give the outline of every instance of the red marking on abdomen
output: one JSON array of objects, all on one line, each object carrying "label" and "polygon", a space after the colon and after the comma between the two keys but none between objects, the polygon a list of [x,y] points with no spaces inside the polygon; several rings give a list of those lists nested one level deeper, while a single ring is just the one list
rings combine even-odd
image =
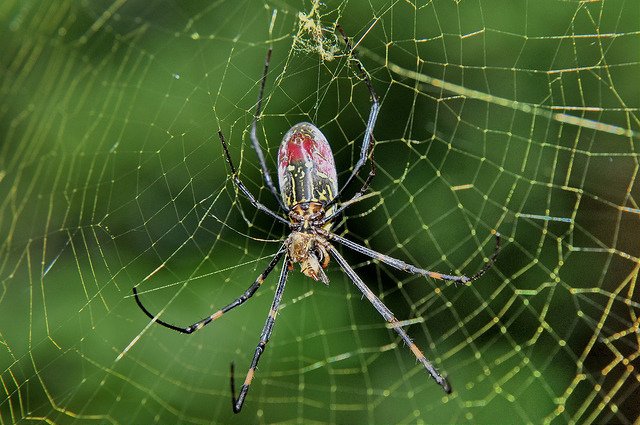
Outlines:
[{"label": "red marking on abdomen", "polygon": [[299,133],[294,133],[281,147],[279,153],[279,166],[286,168],[290,163],[303,164],[310,162],[321,172],[328,176],[335,176],[335,166],[333,160],[332,153],[328,143],[322,140],[317,140],[305,134]]},{"label": "red marking on abdomen", "polygon": [[323,197],[329,197],[337,193],[337,175],[331,148],[326,138],[317,127],[309,123],[299,123],[292,127],[284,136],[278,152],[278,174],[281,194],[286,205],[293,205],[297,202],[317,200]]},{"label": "red marking on abdomen", "polygon": [[288,159],[289,162],[305,162],[313,159],[316,149],[316,143],[311,137],[298,133],[294,133],[287,143]]}]

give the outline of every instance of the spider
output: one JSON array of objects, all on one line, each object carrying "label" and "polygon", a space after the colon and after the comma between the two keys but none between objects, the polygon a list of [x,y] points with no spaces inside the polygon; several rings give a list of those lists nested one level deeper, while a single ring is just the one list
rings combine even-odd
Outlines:
[{"label": "spider", "polygon": [[268,48],[256,109],[251,128],[250,137],[261,167],[265,183],[287,216],[288,220],[258,202],[241,180],[233,163],[222,131],[217,131],[235,185],[254,207],[290,228],[290,233],[265,269],[242,295],[227,305],[201,320],[187,327],[181,327],[166,322],[150,312],[142,303],[134,286],[133,293],[137,304],[144,313],[157,324],[182,333],[191,334],[218,319],[224,314],[241,305],[254,295],[280,260],[285,259],[276,288],[274,298],[240,393],[236,398],[233,361],[230,368],[230,381],[233,411],[238,414],[243,406],[259,361],[271,336],[289,272],[295,263],[299,263],[302,273],[315,280],[328,284],[329,280],[324,272],[332,256],[348,277],[396,332],[427,371],[446,393],[452,392],[449,383],[436,369],[411,339],[390,310],[365,284],[335,247],[336,243],[406,272],[458,283],[466,283],[476,280],[491,267],[499,251],[500,236],[496,231],[496,244],[494,252],[485,265],[471,277],[450,275],[425,270],[365,247],[331,232],[332,223],[346,208],[363,195],[376,172],[372,160],[370,172],[359,191],[349,200],[337,205],[338,200],[366,162],[374,147],[373,131],[380,107],[379,99],[367,74],[358,59],[349,39],[342,28],[338,27],[348,51],[368,89],[372,102],[358,160],[344,185],[339,189],[336,169],[332,152],[326,137],[315,125],[305,122],[294,125],[284,136],[278,151],[278,171],[279,193],[273,184],[256,132],[272,50]]}]

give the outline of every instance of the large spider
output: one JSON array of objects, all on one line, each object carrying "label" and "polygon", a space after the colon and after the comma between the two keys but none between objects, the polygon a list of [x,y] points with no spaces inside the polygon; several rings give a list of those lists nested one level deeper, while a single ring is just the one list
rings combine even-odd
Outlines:
[{"label": "large spider", "polygon": [[374,151],[373,131],[380,107],[378,97],[367,74],[357,58],[349,40],[342,28],[338,27],[350,54],[368,88],[372,101],[359,158],[345,184],[339,189],[333,155],[327,139],[315,125],[304,122],[294,125],[284,136],[278,151],[278,176],[280,192],[275,189],[256,134],[257,121],[259,117],[272,49],[267,52],[258,100],[250,135],[253,146],[257,154],[266,184],[288,216],[288,220],[269,209],[256,200],[240,179],[232,161],[223,133],[217,131],[236,186],[254,207],[290,228],[291,232],[265,269],[242,295],[226,306],[201,320],[187,327],[179,327],[163,321],[146,309],[140,300],[137,289],[133,287],[133,294],[138,305],[146,315],[158,324],[181,333],[190,334],[202,328],[252,297],[279,261],[284,256],[284,265],[281,271],[274,298],[251,363],[238,397],[235,392],[234,367],[232,362],[230,379],[233,411],[237,414],[242,408],[260,358],[270,338],[289,272],[295,263],[299,263],[303,274],[328,285],[329,281],[324,271],[332,256],[350,279],[407,345],[416,358],[447,394],[452,391],[447,381],[436,369],[406,333],[393,314],[364,283],[334,246],[334,242],[406,272],[459,283],[468,283],[482,276],[493,263],[499,251],[500,235],[496,232],[496,247],[488,262],[471,277],[448,275],[422,269],[365,247],[330,232],[333,220],[364,193],[375,173],[373,162],[370,172],[359,191],[349,200],[336,205],[345,188],[351,183],[367,160],[369,151]]}]

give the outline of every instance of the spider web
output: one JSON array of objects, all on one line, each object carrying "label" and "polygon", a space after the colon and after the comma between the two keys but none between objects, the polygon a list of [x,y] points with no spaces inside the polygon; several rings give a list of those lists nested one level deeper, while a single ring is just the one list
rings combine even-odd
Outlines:
[{"label": "spider web", "polygon": [[[2,2],[0,107],[0,367],[1,377],[0,424],[40,420],[52,423],[219,423],[231,422],[364,423],[500,422],[505,423],[637,423],[640,389],[638,272],[640,265],[638,185],[639,141],[640,10],[634,1],[371,1],[365,2],[241,1],[148,3],[122,0],[111,2]],[[503,248],[494,267],[479,280],[462,287],[405,274],[342,248],[342,252],[367,284],[402,321],[409,334],[450,381],[454,391],[448,396],[429,378],[405,345],[332,262],[328,288],[296,272],[291,273],[275,329],[239,418],[230,409],[229,362],[235,361],[237,380],[243,380],[271,302],[279,266],[251,301],[189,337],[149,323],[130,295],[136,285],[146,305],[168,322],[187,326],[239,296],[266,265],[288,232],[239,196],[229,178],[216,131],[224,130],[242,179],[266,206],[276,209],[248,137],[267,47],[274,49],[258,133],[274,178],[274,158],[282,134],[297,121],[315,122],[329,138],[342,183],[357,158],[370,105],[365,84],[351,66],[334,28],[338,21],[350,35],[383,103],[375,133],[377,174],[365,199],[351,207],[335,229],[338,233],[378,251],[440,272],[471,275],[493,251],[495,230],[503,234]]]}]

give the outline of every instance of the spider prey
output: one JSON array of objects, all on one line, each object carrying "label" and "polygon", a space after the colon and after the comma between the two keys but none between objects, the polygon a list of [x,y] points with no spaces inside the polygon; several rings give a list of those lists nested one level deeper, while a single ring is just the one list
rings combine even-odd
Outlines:
[{"label": "spider prey", "polygon": [[284,136],[278,152],[278,169],[279,193],[272,182],[256,132],[271,55],[271,48],[267,53],[256,110],[250,133],[253,147],[257,154],[266,185],[276,198],[281,208],[287,215],[287,219],[269,209],[257,201],[242,182],[233,163],[223,133],[219,131],[219,137],[235,184],[240,192],[257,208],[290,228],[291,232],[266,268],[240,297],[214,313],[187,327],[179,327],[163,321],[144,307],[134,286],[133,293],[138,305],[146,315],[158,324],[182,333],[191,334],[251,298],[279,261],[284,257],[284,264],[279,279],[272,304],[247,374],[238,396],[236,397],[233,362],[230,379],[233,411],[237,414],[242,408],[260,358],[271,335],[289,272],[295,263],[299,263],[302,273],[316,280],[328,284],[328,279],[324,271],[332,256],[349,278],[391,326],[431,376],[447,394],[452,391],[447,381],[426,358],[421,350],[414,344],[393,314],[373,292],[368,288],[332,244],[336,243],[404,271],[437,279],[465,283],[473,281],[485,273],[495,260],[499,250],[500,236],[496,232],[496,248],[489,260],[480,270],[471,277],[448,275],[422,269],[362,246],[331,232],[332,221],[349,205],[362,196],[375,173],[373,165],[363,185],[351,199],[338,205],[339,197],[356,176],[365,163],[374,146],[373,131],[380,107],[378,97],[367,74],[356,57],[349,40],[342,29],[338,27],[343,37],[348,51],[368,89],[372,103],[358,160],[344,185],[339,189],[333,154],[326,138],[316,126],[305,122],[294,125]]}]

